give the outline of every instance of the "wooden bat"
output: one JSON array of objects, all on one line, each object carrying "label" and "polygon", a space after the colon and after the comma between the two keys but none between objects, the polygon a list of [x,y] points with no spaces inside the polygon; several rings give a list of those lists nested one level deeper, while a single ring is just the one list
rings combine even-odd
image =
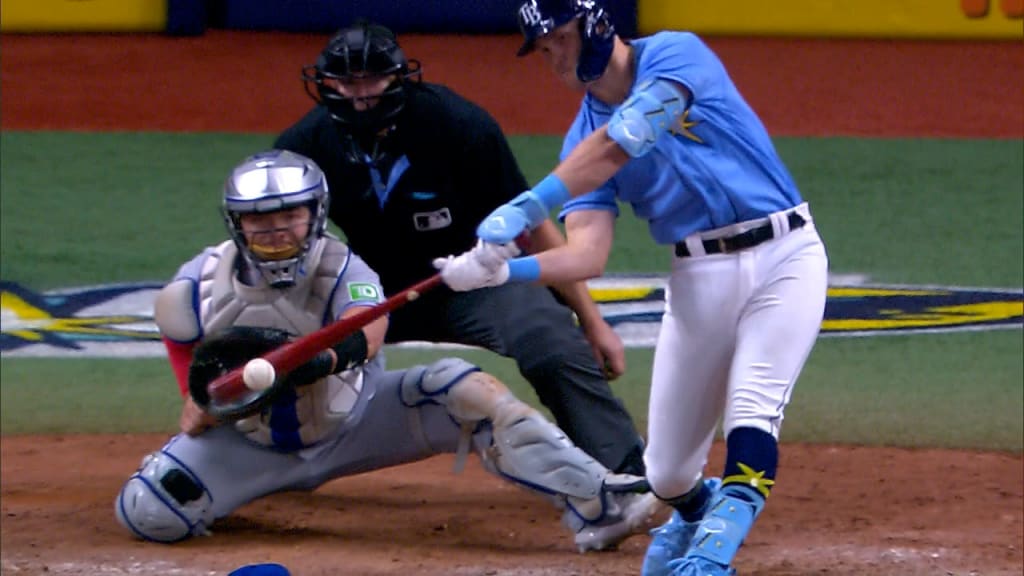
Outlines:
[{"label": "wooden bat", "polygon": [[[335,322],[262,355],[274,368],[276,374],[282,374],[290,371],[308,361],[321,351],[341,341],[363,327],[403,305],[416,299],[423,293],[436,287],[442,283],[441,274],[436,274],[391,297],[378,305],[364,309],[358,313]],[[212,399],[219,401],[231,401],[249,390],[242,379],[243,365],[219,377],[210,383],[207,389]]]}]

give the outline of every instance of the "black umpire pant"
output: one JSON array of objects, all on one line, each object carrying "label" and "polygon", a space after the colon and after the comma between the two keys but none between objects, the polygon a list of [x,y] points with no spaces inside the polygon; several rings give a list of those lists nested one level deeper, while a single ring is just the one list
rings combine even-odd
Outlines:
[{"label": "black umpire pant", "polygon": [[539,399],[552,414],[559,426],[575,444],[611,470],[643,475],[642,453],[643,442],[623,404],[614,395],[582,331],[576,324],[572,311],[557,300],[550,289],[536,284],[507,284],[497,287],[456,293],[443,285],[391,313],[387,342],[422,341],[456,343],[485,348],[515,360],[521,373],[534,389]]}]

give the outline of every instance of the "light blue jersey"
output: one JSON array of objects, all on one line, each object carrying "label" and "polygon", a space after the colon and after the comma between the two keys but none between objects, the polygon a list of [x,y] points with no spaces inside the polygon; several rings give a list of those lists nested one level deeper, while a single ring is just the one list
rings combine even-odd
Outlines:
[{"label": "light blue jersey", "polygon": [[[672,244],[693,233],[760,218],[798,205],[803,201],[794,181],[778,156],[764,126],[740,94],[717,56],[694,33],[662,32],[631,42],[637,62],[634,88],[659,78],[675,81],[687,87],[693,95],[688,107],[671,133],[661,133],[652,151],[628,163],[610,180],[594,191],[570,200],[563,207],[560,218],[573,211],[595,209],[618,212],[616,200],[629,203],[637,216],[648,221],[651,234],[658,244]],[[593,131],[608,122],[615,108],[599,101],[588,93],[574,122],[564,139],[562,158]]]}]

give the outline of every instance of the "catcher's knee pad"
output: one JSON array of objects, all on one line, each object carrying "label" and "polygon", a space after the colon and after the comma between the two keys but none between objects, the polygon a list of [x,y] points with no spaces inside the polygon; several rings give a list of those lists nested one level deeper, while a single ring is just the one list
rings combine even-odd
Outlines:
[{"label": "catcher's knee pad", "polygon": [[172,456],[164,452],[154,452],[145,457],[140,467],[124,485],[115,502],[115,513],[119,522],[139,538],[155,542],[172,543],[206,532],[206,525],[214,520],[210,512],[211,496],[196,476]]},{"label": "catcher's knee pad", "polygon": [[400,391],[403,404],[412,407],[427,404],[436,404],[444,406],[455,418],[464,421],[480,421],[488,416],[472,410],[462,409],[459,402],[450,393],[455,385],[472,373],[479,372],[480,368],[459,358],[443,358],[429,365],[411,368],[404,375],[401,382]]}]

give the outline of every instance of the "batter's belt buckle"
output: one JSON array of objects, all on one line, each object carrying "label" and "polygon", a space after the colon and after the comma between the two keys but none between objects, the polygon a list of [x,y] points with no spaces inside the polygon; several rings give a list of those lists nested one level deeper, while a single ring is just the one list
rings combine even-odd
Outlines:
[{"label": "batter's belt buckle", "polygon": [[724,254],[728,252],[727,245],[725,237],[719,237],[717,241],[719,252]]}]

